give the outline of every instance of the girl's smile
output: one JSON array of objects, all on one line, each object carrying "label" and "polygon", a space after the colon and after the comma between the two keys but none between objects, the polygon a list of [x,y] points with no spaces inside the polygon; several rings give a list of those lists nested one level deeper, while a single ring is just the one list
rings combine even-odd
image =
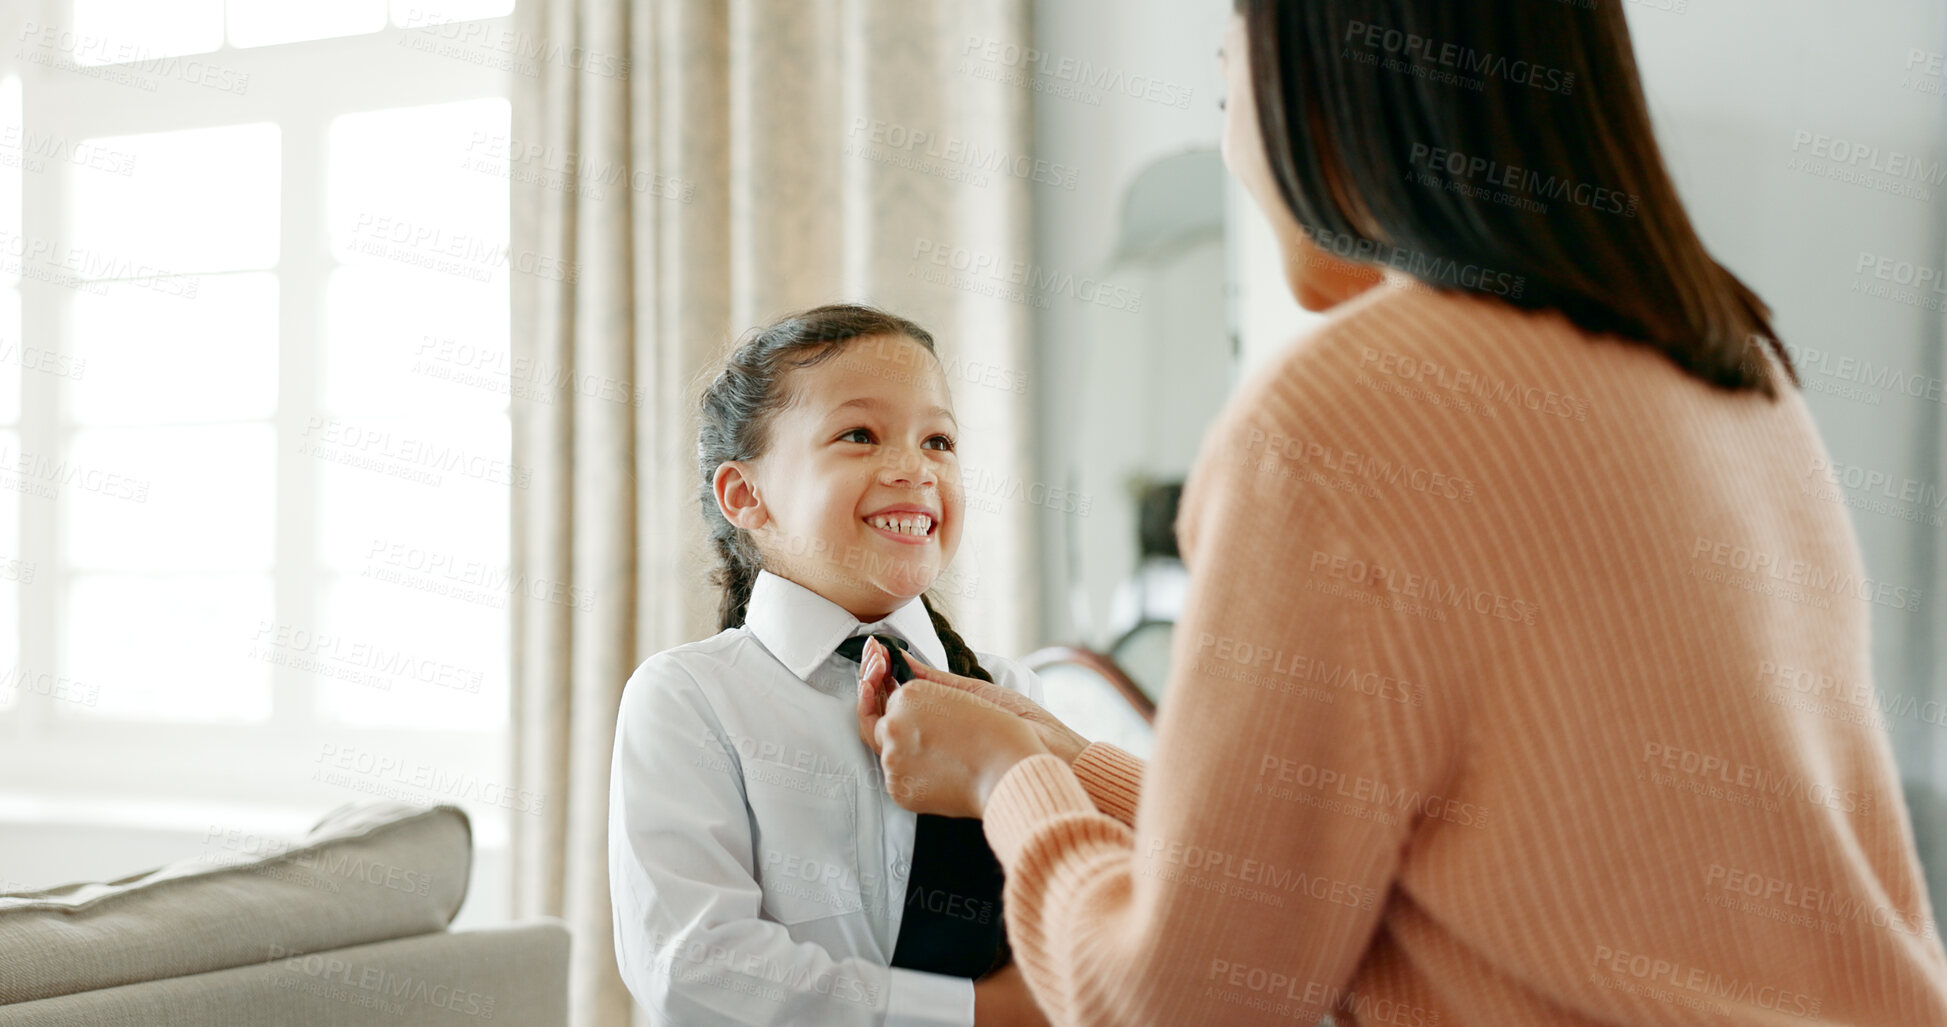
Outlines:
[{"label": "girl's smile", "polygon": [[890,538],[903,544],[924,544],[931,536],[937,521],[937,514],[922,507],[901,506],[880,511],[864,518],[866,522]]}]

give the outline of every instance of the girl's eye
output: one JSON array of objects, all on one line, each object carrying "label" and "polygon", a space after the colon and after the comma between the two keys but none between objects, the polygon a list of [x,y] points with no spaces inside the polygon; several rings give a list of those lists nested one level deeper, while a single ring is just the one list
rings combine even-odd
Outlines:
[{"label": "girl's eye", "polygon": [[845,441],[854,441],[864,444],[870,444],[873,440],[870,430],[863,428],[853,428],[842,434],[838,438]]},{"label": "girl's eye", "polygon": [[955,442],[951,437],[944,435],[936,435],[931,437],[927,441],[927,445],[931,446],[935,443],[939,443],[935,448],[945,451],[952,452],[955,448]]}]

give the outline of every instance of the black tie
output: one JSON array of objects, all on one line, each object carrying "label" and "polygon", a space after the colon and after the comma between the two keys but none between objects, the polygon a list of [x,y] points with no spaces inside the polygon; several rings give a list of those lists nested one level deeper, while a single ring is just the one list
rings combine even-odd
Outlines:
[{"label": "black tie", "polygon": [[[970,978],[979,977],[1005,964],[1010,957],[1002,915],[1004,874],[985,837],[980,820],[919,813],[903,918],[891,966]],[[910,648],[903,640],[888,634],[871,634],[888,647],[892,677],[900,684],[912,680]],[[841,643],[836,652],[847,659],[860,663],[866,636],[856,636]]]},{"label": "black tie", "polygon": [[864,646],[868,638],[876,638],[887,647],[888,651],[891,674],[897,684],[904,684],[912,679],[913,674],[906,662],[910,648],[904,640],[890,634],[876,633],[871,635],[854,636],[841,643],[836,650],[839,655],[855,663],[861,663]]}]

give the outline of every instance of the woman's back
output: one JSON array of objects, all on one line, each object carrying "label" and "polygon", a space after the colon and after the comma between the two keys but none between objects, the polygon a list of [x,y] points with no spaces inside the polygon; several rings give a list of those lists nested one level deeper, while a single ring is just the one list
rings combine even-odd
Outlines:
[{"label": "woman's back", "polygon": [[[1398,823],[1403,847],[1371,948],[1350,979],[1347,1020],[1392,1023],[1372,1001],[1465,1023],[1761,1021],[1763,1011],[1857,1023],[1947,1023],[1947,966],[1931,915],[1868,665],[1868,618],[1916,613],[1923,597],[1903,582],[1866,580],[1845,511],[1823,488],[1829,463],[1803,402],[1789,386],[1778,400],[1710,388],[1647,347],[1587,336],[1561,317],[1426,289],[1380,287],[1352,302],[1248,384],[1213,432],[1188,486],[1181,531],[1191,569],[1235,546],[1290,568],[1289,584],[1222,637],[1184,643],[1173,677],[1255,675],[1254,703],[1339,722],[1330,748],[1266,754],[1251,780],[1217,788],[1200,775],[1156,776],[1144,802],[1222,804],[1241,819],[1322,810]],[[1174,695],[1163,713],[1183,726],[1152,766],[1180,766],[1246,740],[1203,737],[1194,692]],[[1238,523],[1221,505],[1283,500],[1296,488],[1292,532],[1247,538],[1198,526]],[[1348,640],[1321,661],[1280,641],[1281,605],[1331,619]],[[1315,866],[1359,865],[1334,846],[1375,845],[1374,835],[1334,831],[1315,837]],[[1266,913],[1248,932],[1280,930],[1280,914]]]}]

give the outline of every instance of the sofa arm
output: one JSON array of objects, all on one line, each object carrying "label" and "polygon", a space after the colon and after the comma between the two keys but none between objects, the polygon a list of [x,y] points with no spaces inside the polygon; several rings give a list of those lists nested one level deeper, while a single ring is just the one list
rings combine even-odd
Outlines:
[{"label": "sofa arm", "polygon": [[286,953],[341,948],[445,930],[464,902],[471,866],[470,823],[461,808],[382,802],[346,804],[328,816],[300,842],[267,844],[268,851],[237,863],[194,858],[114,881],[75,884],[0,897],[0,1003],[25,1002],[266,962]]},{"label": "sofa arm", "polygon": [[100,1027],[212,1027],[275,1024],[297,1027],[403,1027],[422,1024],[443,1025],[566,1027],[569,932],[560,920],[542,919],[460,932],[438,932],[280,959],[272,962],[118,986],[0,1007],[0,1027],[50,1027],[83,1023]]}]

